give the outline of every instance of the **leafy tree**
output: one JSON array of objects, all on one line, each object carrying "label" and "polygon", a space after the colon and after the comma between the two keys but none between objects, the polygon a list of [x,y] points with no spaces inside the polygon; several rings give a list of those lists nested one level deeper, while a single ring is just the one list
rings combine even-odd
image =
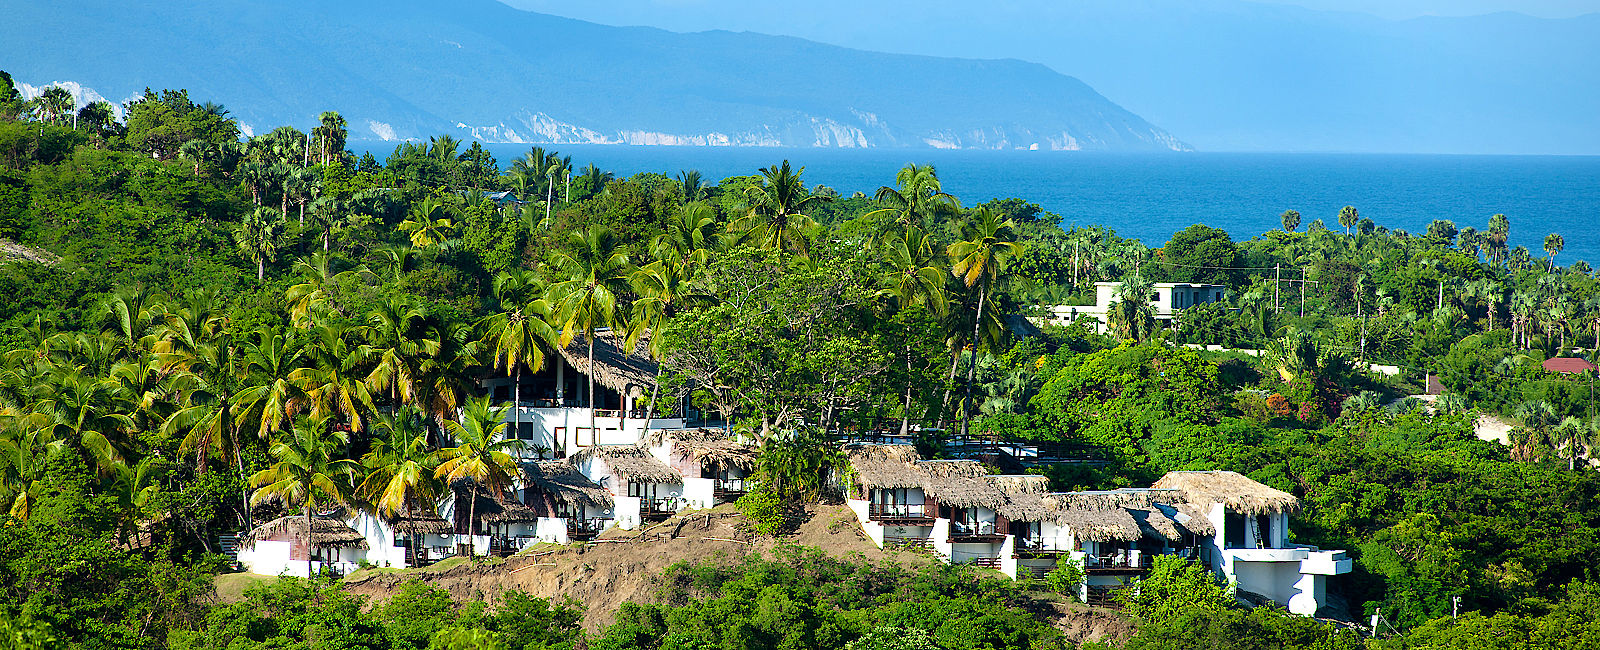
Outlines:
[{"label": "leafy tree", "polygon": [[[327,418],[306,417],[298,420],[288,434],[272,444],[268,452],[274,460],[273,465],[250,476],[249,484],[256,489],[250,500],[255,504],[271,500],[279,502],[291,510],[298,508],[303,511],[306,549],[314,548],[312,513],[331,505],[349,504],[352,494],[352,482],[359,472],[359,463],[342,457],[349,442],[349,434],[329,427]],[[311,575],[311,554],[309,550],[306,562],[307,574]]]},{"label": "leafy tree", "polygon": [[258,208],[247,216],[234,233],[234,242],[245,257],[256,265],[258,281],[264,281],[265,264],[276,260],[277,253],[283,244],[285,236],[283,231],[284,223],[282,215],[265,208]]},{"label": "leafy tree", "polygon": [[1301,223],[1301,214],[1297,211],[1290,209],[1281,214],[1281,221],[1283,228],[1286,232],[1293,232]]}]

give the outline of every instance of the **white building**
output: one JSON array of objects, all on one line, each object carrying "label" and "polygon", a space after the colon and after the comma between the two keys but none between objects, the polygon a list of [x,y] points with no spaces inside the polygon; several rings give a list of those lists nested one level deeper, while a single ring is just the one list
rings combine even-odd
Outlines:
[{"label": "white building", "polygon": [[[683,429],[682,404],[676,404],[678,414],[671,417],[659,417],[660,410],[651,412],[646,408],[655,389],[658,367],[655,361],[641,351],[623,352],[623,338],[615,332],[600,332],[595,339],[593,366],[589,363],[587,343],[580,338],[546,360],[545,368],[533,373],[524,368],[518,383],[515,373],[498,372],[479,381],[495,403],[517,404],[506,411],[506,436],[524,440],[529,445],[525,460],[564,458],[594,445],[630,445],[641,441],[650,430]],[[595,394],[591,404],[588,392],[588,377],[592,374],[595,380]]]},{"label": "white building", "polygon": [[[1184,309],[1202,304],[1225,302],[1227,289],[1222,285],[1191,283],[1153,283],[1149,302],[1157,321],[1164,324],[1169,323]],[[1092,319],[1099,323],[1096,331],[1103,331],[1108,321],[1107,315],[1122,282],[1096,282],[1096,304],[1083,306],[1061,305],[1049,307],[1050,316],[1042,320],[1049,324],[1068,325],[1080,318]]]},{"label": "white building", "polygon": [[637,444],[606,446],[587,446],[568,460],[587,478],[610,493],[614,502],[613,525],[630,531],[646,523],[664,520],[688,505],[683,499],[684,481],[683,477]]},{"label": "white building", "polygon": [[366,537],[337,518],[317,515],[310,518],[310,534],[307,533],[307,518],[302,515],[290,515],[261,524],[240,539],[237,559],[249,572],[264,575],[284,575],[304,578],[321,573],[327,569],[339,574],[347,574],[357,569],[361,561],[366,559],[368,547]]},{"label": "white building", "polygon": [[540,514],[517,500],[514,489],[493,496],[486,488],[471,481],[459,481],[452,488],[452,494],[441,506],[440,516],[451,523],[455,545],[454,555],[509,555],[535,542]]},{"label": "white building", "polygon": [[1196,510],[1214,528],[1214,534],[1202,541],[1202,557],[1209,558],[1212,568],[1240,589],[1262,595],[1298,614],[1314,615],[1326,600],[1326,580],[1328,576],[1344,574],[1352,571],[1353,563],[1344,550],[1322,550],[1317,547],[1290,543],[1287,533],[1288,514],[1300,506],[1296,497],[1257,482],[1235,472],[1209,471],[1205,472],[1170,472],[1157,481],[1155,488],[1175,491],[1182,494],[1185,505]]},{"label": "white building", "polygon": [[522,502],[530,507],[539,517],[534,531],[535,541],[565,544],[574,541],[588,541],[610,527],[616,520],[616,503],[608,491],[587,477],[568,461],[538,461],[523,465],[525,482],[520,491]]},{"label": "white building", "polygon": [[434,512],[409,512],[391,518],[359,511],[342,516],[347,526],[361,534],[367,542],[366,561],[379,567],[408,568],[428,564],[453,555],[455,551],[455,536],[450,524]]},{"label": "white building", "polygon": [[758,448],[740,440],[739,436],[728,431],[709,429],[653,430],[643,444],[650,455],[665,464],[682,477],[682,497],[684,508],[709,508],[719,504],[732,502],[747,492],[746,479],[754,469]]},{"label": "white building", "polygon": [[1350,572],[1353,563],[1342,550],[1328,551],[1288,542],[1288,513],[1299,506],[1294,497],[1233,472],[1172,472],[1149,488],[1050,494],[1043,476],[992,476],[974,461],[922,461],[910,445],[849,444],[844,447],[854,477],[847,489],[847,501],[867,536],[880,547],[911,546],[932,549],[942,560],[994,568],[1012,577],[1042,577],[1066,557],[1083,569],[1086,577],[1080,595],[1087,603],[1103,602],[1110,591],[1137,581],[1150,569],[1156,556],[1175,555],[1203,564],[1241,591],[1259,594],[1298,614],[1315,615],[1326,601],[1326,577]]}]

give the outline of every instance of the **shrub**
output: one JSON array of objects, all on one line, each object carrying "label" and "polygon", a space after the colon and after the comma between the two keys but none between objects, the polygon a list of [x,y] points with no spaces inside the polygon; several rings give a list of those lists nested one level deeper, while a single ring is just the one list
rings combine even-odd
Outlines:
[{"label": "shrub", "polygon": [[1076,601],[1079,597],[1080,589],[1085,578],[1085,573],[1080,564],[1070,557],[1062,557],[1057,560],[1056,568],[1046,575],[1046,580],[1050,590],[1056,593],[1069,596]]},{"label": "shrub", "polygon": [[751,521],[757,534],[775,536],[783,530],[785,521],[783,500],[763,487],[748,493],[737,500],[734,504],[744,516]]}]

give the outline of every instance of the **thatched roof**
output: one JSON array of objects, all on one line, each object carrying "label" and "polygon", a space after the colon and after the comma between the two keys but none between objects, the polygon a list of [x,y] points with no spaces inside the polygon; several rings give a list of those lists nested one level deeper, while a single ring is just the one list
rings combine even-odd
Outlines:
[{"label": "thatched roof", "polygon": [[484,487],[473,484],[471,488],[462,487],[458,488],[458,494],[464,494],[464,490],[471,489],[475,504],[462,504],[458,501],[457,509],[464,515],[474,511],[468,509],[475,507],[475,514],[478,520],[484,523],[494,525],[537,522],[540,517],[539,513],[525,505],[518,502],[506,495],[494,499]]},{"label": "thatched roof", "polygon": [[578,507],[611,508],[614,504],[612,496],[602,487],[590,480],[569,463],[565,461],[540,461],[522,465],[530,487],[543,491],[559,502]]},{"label": "thatched roof", "polygon": [[1174,541],[1181,541],[1183,537],[1175,522],[1169,518],[1158,508],[1153,508],[1148,510],[1138,509],[1129,509],[1129,512],[1140,526],[1142,531],[1146,536]]},{"label": "thatched roof", "polygon": [[588,341],[580,335],[560,351],[563,358],[578,372],[594,378],[596,382],[625,395],[630,387],[642,389],[654,385],[659,364],[646,353],[642,342],[630,353],[624,351],[625,338],[616,331],[596,332],[594,348],[594,363],[592,368],[588,360]]},{"label": "thatched roof", "polygon": [[754,468],[758,447],[738,441],[737,436],[722,430],[701,429],[653,430],[646,441],[652,447],[670,444],[672,452],[703,463],[710,462],[725,466],[732,466],[748,471]]},{"label": "thatched roof", "polygon": [[[336,518],[324,516],[312,516],[311,521],[311,545],[318,547],[349,548],[368,549],[368,543],[362,534]],[[240,540],[241,546],[252,549],[257,541],[273,539],[284,541],[304,539],[306,531],[306,517],[299,515],[289,515],[272,520],[257,527],[248,533]]]},{"label": "thatched roof", "polygon": [[842,448],[855,474],[856,481],[863,487],[871,489],[893,489],[922,487],[925,475],[913,464],[921,459],[912,445],[888,445],[861,443],[848,443]]},{"label": "thatched roof", "polygon": [[414,535],[426,534],[447,535],[453,532],[451,525],[436,513],[421,508],[409,508],[393,517],[384,517],[391,528],[399,532]]},{"label": "thatched roof", "polygon": [[987,477],[988,481],[1005,496],[1005,500],[995,510],[1001,516],[1012,521],[1043,521],[1050,518],[1052,510],[1042,497],[1048,492],[1049,482],[1048,478],[1042,475],[992,475]]},{"label": "thatched roof", "polygon": [[[1128,509],[1121,507],[1093,507],[1082,500],[1051,498],[1056,509],[1053,513],[1053,521],[1059,525],[1065,525],[1069,527],[1073,536],[1084,541],[1104,542],[1117,541],[1135,541],[1144,536],[1143,530]],[[1048,495],[1056,498],[1062,495]]]},{"label": "thatched roof", "polygon": [[1170,472],[1157,481],[1153,488],[1175,490],[1181,493],[1185,502],[1208,512],[1212,504],[1221,503],[1228,510],[1241,514],[1256,515],[1298,510],[1299,500],[1288,493],[1272,488],[1235,472],[1227,471],[1182,471]]},{"label": "thatched roof", "polygon": [[1164,504],[1155,504],[1160,511],[1178,525],[1180,529],[1199,537],[1209,537],[1215,535],[1215,528],[1211,521],[1197,508],[1186,503]]},{"label": "thatched roof", "polygon": [[1006,495],[990,479],[987,469],[980,462],[969,460],[917,461],[914,466],[922,475],[922,486],[924,494],[937,500],[940,504],[964,508],[979,507],[997,509],[1005,503]]},{"label": "thatched roof", "polygon": [[598,445],[585,448],[571,457],[571,463],[579,464],[593,460],[603,460],[610,469],[625,480],[632,482],[670,484],[682,484],[682,476],[638,446],[634,445]]}]

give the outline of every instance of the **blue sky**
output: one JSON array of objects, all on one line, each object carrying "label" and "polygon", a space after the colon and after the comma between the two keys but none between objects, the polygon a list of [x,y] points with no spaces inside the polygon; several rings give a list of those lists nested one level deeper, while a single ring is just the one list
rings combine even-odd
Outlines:
[{"label": "blue sky", "polygon": [[786,3],[738,0],[500,0],[520,8],[612,25],[659,27],[675,31],[732,30],[791,36],[842,46],[894,53],[1031,61],[1082,80],[1112,100],[1200,149],[1211,151],[1324,151],[1425,153],[1600,154],[1600,0],[938,0],[814,0]]}]

